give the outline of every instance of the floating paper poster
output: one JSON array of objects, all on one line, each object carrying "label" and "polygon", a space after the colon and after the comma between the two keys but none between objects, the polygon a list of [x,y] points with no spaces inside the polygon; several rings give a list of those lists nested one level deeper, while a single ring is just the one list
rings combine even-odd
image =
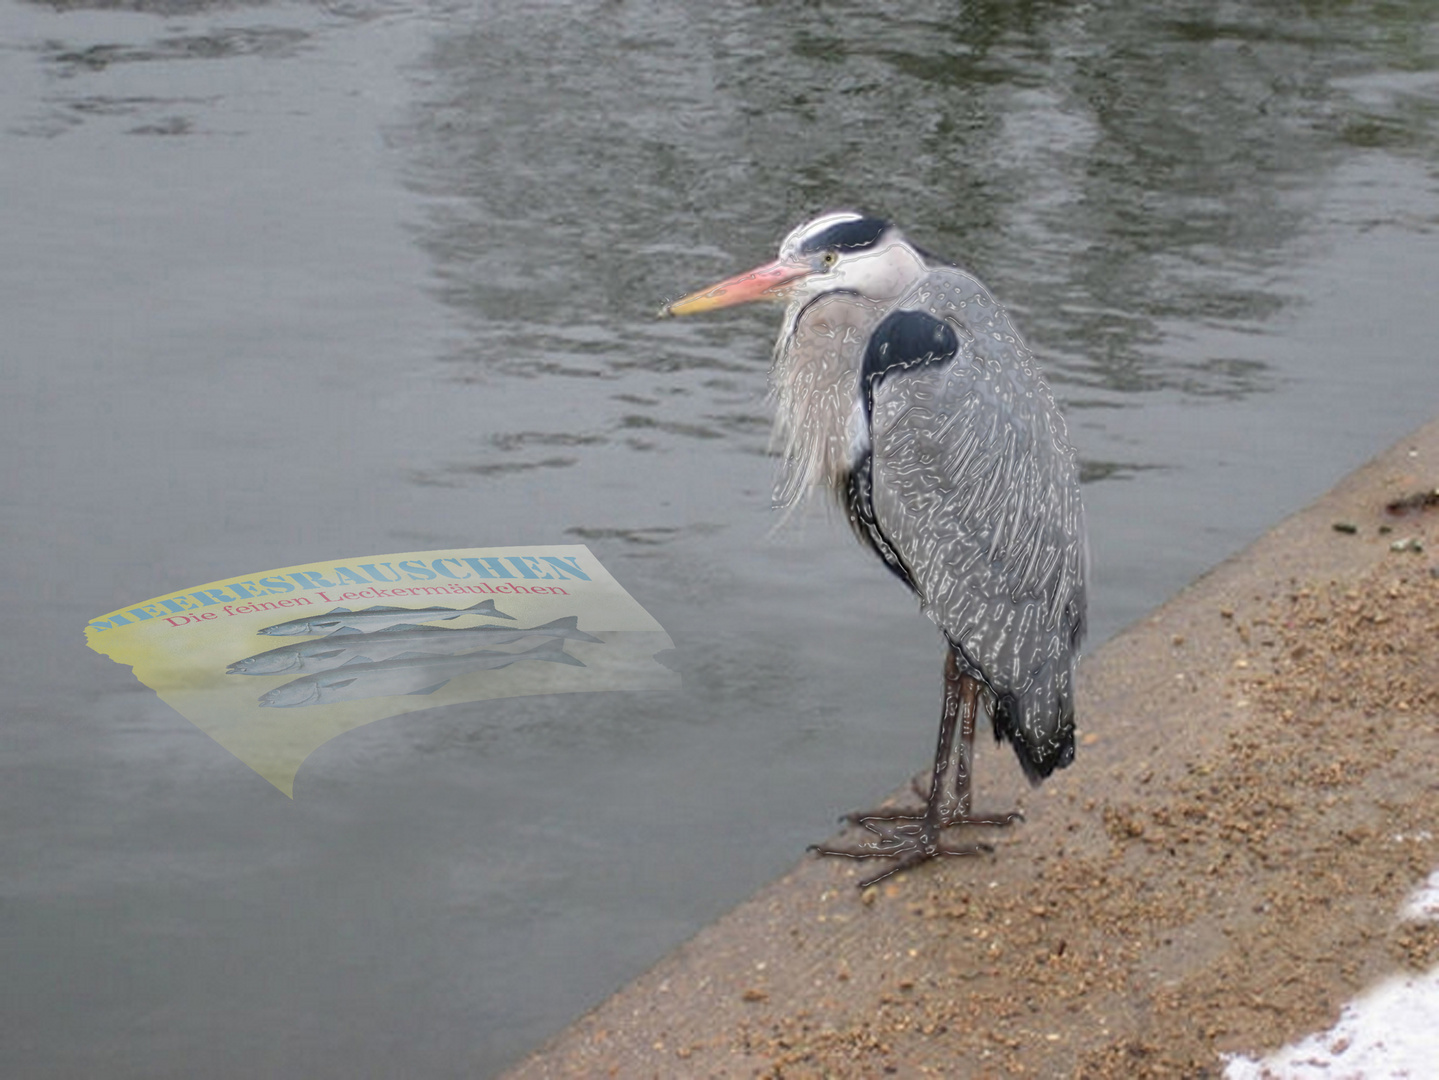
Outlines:
[{"label": "floating paper poster", "polygon": [[91,620],[86,630],[89,647],[131,668],[158,696],[289,796],[301,762],[315,749],[346,731],[376,720],[437,706],[523,695],[676,687],[679,676],[654,658],[674,645],[658,623],[614,580],[585,546],[573,545],[413,552],[323,562],[240,576],[168,594]]}]

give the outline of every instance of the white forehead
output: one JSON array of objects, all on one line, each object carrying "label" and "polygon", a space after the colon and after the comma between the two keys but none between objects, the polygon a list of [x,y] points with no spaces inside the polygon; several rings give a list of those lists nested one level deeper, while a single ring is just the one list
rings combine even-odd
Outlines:
[{"label": "white forehead", "polygon": [[863,220],[865,215],[851,211],[838,211],[823,215],[797,227],[786,236],[780,245],[779,254],[781,258],[792,256],[809,240],[840,223]]}]

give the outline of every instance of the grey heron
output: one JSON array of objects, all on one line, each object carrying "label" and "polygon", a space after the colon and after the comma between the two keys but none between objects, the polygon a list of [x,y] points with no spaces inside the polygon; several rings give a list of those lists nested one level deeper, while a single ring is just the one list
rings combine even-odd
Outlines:
[{"label": "grey heron", "polygon": [[762,299],[786,305],[771,371],[777,447],[783,451],[775,502],[790,507],[812,486],[830,489],[856,534],[912,592],[947,641],[940,734],[923,813],[884,809],[849,816],[875,837],[853,845],[817,846],[819,854],[892,860],[862,886],[937,856],[976,854],[984,845],[951,846],[942,833],[956,825],[1008,826],[1019,813],[979,814],[971,806],[973,736],[977,713],[986,709],[997,741],[1008,740],[1032,784],[1072,762],[1074,754],[1074,673],[1086,621],[1086,541],[1076,458],[1054,398],[1006,312],[975,277],[911,244],[891,222],[857,213],[836,211],[801,225],[784,238],[776,260],[668,304],[662,315],[688,315]]}]

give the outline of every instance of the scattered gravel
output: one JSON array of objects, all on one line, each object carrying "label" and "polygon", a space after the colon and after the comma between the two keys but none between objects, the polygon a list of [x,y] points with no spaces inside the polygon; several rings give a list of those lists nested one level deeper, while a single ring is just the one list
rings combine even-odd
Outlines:
[{"label": "scattered gravel", "polygon": [[[1238,700],[1248,700],[1249,721],[1229,732],[1220,752],[1186,763],[1180,781],[1141,798],[1086,800],[1078,809],[1100,819],[1110,847],[1098,855],[1035,854],[1044,863],[1023,892],[974,884],[968,862],[876,889],[889,918],[907,917],[927,954],[911,973],[870,974],[874,992],[819,1008],[777,1010],[736,1032],[730,1050],[769,1058],[771,1077],[879,1076],[888,1065],[905,1075],[1072,1075],[1080,1079],[1219,1076],[1221,1051],[1261,1052],[1331,1023],[1343,1003],[1369,982],[1398,967],[1425,968],[1439,962],[1439,927],[1396,923],[1404,898],[1439,862],[1439,772],[1439,587],[1423,568],[1385,565],[1361,581],[1305,586],[1274,603],[1264,615],[1230,627],[1246,647],[1230,681]],[[853,962],[833,973],[836,986],[858,985]]]}]

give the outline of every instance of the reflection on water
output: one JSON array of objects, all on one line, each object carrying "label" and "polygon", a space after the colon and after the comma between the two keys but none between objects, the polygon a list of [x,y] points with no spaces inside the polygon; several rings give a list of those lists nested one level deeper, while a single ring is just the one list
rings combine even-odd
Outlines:
[{"label": "reflection on water", "polygon": [[76,50],[58,48],[49,52],[44,59],[56,66],[59,77],[70,77],[82,68],[92,72],[103,71],[112,64],[180,60],[217,59],[248,55],[277,58],[286,56],[312,35],[303,30],[271,27],[229,29],[209,34],[160,38],[145,46],[102,44]]},{"label": "reflection on water", "polygon": [[[972,4],[950,23],[905,18],[901,5],[735,8],[694,5],[665,14],[601,4],[580,21],[562,7],[542,13],[490,11],[437,42],[407,137],[414,139],[412,181],[422,190],[443,196],[422,239],[436,257],[442,292],[475,331],[460,359],[497,374],[667,372],[689,389],[692,370],[765,358],[765,320],[679,332],[644,321],[658,300],[758,257],[795,221],[834,204],[874,207],[979,273],[1016,310],[1063,396],[1139,403],[1133,395],[1170,390],[1191,397],[1243,395],[1270,389],[1273,377],[1260,360],[1224,356],[1187,364],[1163,348],[1181,324],[1257,329],[1294,299],[1274,272],[1304,244],[1304,228],[1359,131],[1393,131],[1383,145],[1427,153],[1432,149],[1433,55],[1419,47],[1433,16],[1426,5],[1212,6],[1150,5]],[[1423,77],[1385,91],[1355,76],[1390,67],[1417,69]]]},{"label": "reflection on water", "polygon": [[[965,3],[934,19],[896,3],[669,4],[0,0],[0,315],[15,392],[0,396],[1,502],[11,560],[0,640],[11,664],[4,898],[17,945],[2,967],[26,987],[0,1029],[0,1074],[488,1076],[793,861],[843,810],[864,804],[925,762],[939,693],[938,643],[905,596],[821,509],[774,529],[765,380],[778,314],[750,309],[716,321],[658,321],[662,302],[765,258],[788,228],[828,207],[856,205],[893,217],[919,242],[972,268],[1011,309],[1053,381],[1080,449],[1094,544],[1093,628],[1102,640],[1432,412],[1439,29],[1431,3]],[[89,615],[191,582],[367,550],[584,542],[673,636],[682,691],[541,697],[431,710],[350,732],[307,761],[287,806],[182,721],[128,691],[128,675],[84,665],[76,629]],[[1015,770],[984,747],[978,779],[998,804]]]}]

